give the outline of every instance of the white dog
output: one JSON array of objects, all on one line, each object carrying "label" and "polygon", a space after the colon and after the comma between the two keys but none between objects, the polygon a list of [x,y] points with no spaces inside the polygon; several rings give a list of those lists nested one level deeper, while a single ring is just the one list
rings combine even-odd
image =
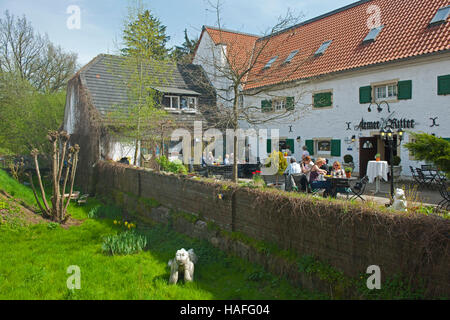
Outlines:
[{"label": "white dog", "polygon": [[407,203],[404,190],[398,188],[395,193],[394,196],[394,200],[392,205],[392,209],[399,211],[407,211]]},{"label": "white dog", "polygon": [[193,281],[194,277],[194,265],[197,261],[197,257],[192,248],[188,252],[183,248],[176,252],[175,259],[169,260],[168,265],[171,269],[171,273],[169,281],[170,284],[176,284],[178,280],[178,276],[179,272],[184,273],[184,280],[187,282]]}]

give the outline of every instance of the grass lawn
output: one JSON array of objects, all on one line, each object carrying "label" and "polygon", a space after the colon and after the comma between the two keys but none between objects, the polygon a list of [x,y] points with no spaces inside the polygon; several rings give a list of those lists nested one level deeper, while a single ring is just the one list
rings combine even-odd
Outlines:
[{"label": "grass lawn", "polygon": [[[122,256],[108,256],[101,251],[104,236],[120,233],[121,228],[115,225],[111,219],[89,219],[87,213],[95,206],[100,205],[96,199],[90,199],[87,205],[82,207],[71,205],[70,212],[77,219],[84,220],[82,224],[67,229],[47,223],[25,225],[13,217],[0,223],[0,299],[185,299],[189,300],[204,299],[312,299],[328,298],[321,295],[311,293],[292,286],[286,281],[265,272],[261,268],[241,259],[227,255],[213,247],[205,241],[200,241],[181,235],[169,230],[164,226],[145,228],[138,226],[138,231],[147,237],[148,245],[146,250],[137,254]],[[195,282],[168,285],[169,271],[167,264],[168,260],[174,257],[175,251],[183,247],[187,249],[193,248],[200,259],[195,267]],[[30,205],[34,205],[34,198],[31,189],[19,184],[8,176],[4,171],[0,169],[0,189],[5,191]],[[66,282],[68,277],[67,268],[73,264],[81,268],[81,290],[67,290]],[[19,215],[15,210],[9,210],[8,215]]]}]

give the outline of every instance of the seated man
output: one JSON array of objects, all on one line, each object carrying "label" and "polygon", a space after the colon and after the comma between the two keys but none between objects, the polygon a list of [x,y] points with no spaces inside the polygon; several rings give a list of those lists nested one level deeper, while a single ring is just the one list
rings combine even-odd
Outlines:
[{"label": "seated man", "polygon": [[300,174],[301,174],[301,169],[300,165],[296,162],[296,159],[292,157],[289,164],[284,173],[288,175],[287,183],[286,187],[286,191],[290,191],[293,189],[299,190],[295,182],[293,175]]},{"label": "seated man", "polygon": [[309,181],[311,170],[314,165],[314,164],[311,160],[311,156],[306,156],[302,158],[301,167],[301,171],[303,174],[300,180],[301,188],[302,191],[305,192],[307,191],[309,185]]}]

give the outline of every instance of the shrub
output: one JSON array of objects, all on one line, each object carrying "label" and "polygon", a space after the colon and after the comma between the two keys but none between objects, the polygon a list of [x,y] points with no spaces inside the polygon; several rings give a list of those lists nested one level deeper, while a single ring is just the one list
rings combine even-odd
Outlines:
[{"label": "shrub", "polygon": [[158,158],[156,158],[156,161],[159,165],[161,170],[164,171],[171,172],[177,174],[187,174],[188,171],[185,165],[183,165],[182,161],[178,160],[170,161],[165,156],[161,156]]},{"label": "shrub", "polygon": [[277,163],[276,160],[278,157],[277,171],[277,175],[283,175],[283,174],[287,167],[287,161],[282,152],[273,151],[269,156],[266,161],[266,167],[271,167],[272,161],[276,161],[274,162]]},{"label": "shrub", "polygon": [[131,254],[142,251],[147,245],[147,240],[145,236],[140,235],[133,230],[131,231],[126,231],[122,233],[115,235],[105,237],[102,247],[102,251],[107,254],[116,255],[126,255]]},{"label": "shrub", "polygon": [[393,164],[394,166],[398,166],[401,162],[401,158],[398,156],[394,156],[393,159]]},{"label": "shrub", "polygon": [[345,172],[350,172],[351,173],[353,171],[351,167],[347,167],[343,170],[345,170]]},{"label": "shrub", "polygon": [[121,218],[122,216],[122,210],[115,206],[110,205],[106,206],[98,206],[91,209],[88,213],[88,217],[93,219],[104,218],[110,219]]},{"label": "shrub", "polygon": [[345,154],[343,158],[344,162],[345,163],[351,163],[353,162],[353,158],[352,155],[348,154],[346,154],[346,156]]}]

